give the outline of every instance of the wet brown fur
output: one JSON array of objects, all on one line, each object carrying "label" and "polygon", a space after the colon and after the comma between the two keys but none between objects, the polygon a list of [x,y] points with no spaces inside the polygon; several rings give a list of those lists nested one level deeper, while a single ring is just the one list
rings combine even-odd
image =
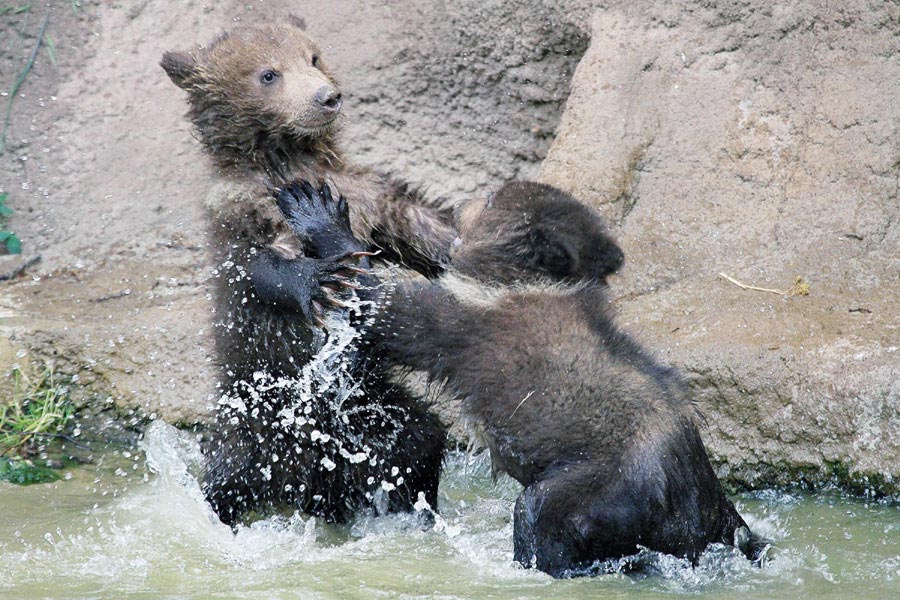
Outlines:
[{"label": "wet brown fur", "polygon": [[605,561],[636,553],[641,546],[695,560],[709,543],[736,544],[751,555],[757,550],[745,524],[721,489],[700,437],[689,392],[677,372],[657,362],[614,323],[605,293],[604,278],[621,264],[621,253],[606,233],[598,213],[555,188],[526,182],[506,185],[488,204],[469,203],[460,213],[461,244],[454,249],[449,274],[435,283],[409,282],[383,288],[382,309],[370,331],[370,351],[388,365],[420,370],[464,401],[463,413],[483,430],[495,466],[526,486],[515,508],[515,557],[520,563],[562,577],[591,573]]},{"label": "wet brown fur", "polygon": [[254,88],[254,73],[265,67],[280,68],[297,80],[311,80],[306,85],[293,85],[290,90],[309,91],[321,84],[337,84],[321,57],[315,68],[308,64],[313,55],[320,56],[319,47],[297,27],[288,26],[244,27],[223,35],[195,54],[166,52],[161,63],[176,84],[189,93],[189,116],[222,184],[212,191],[207,200],[214,232],[224,232],[224,246],[234,242],[232,234],[246,235],[257,245],[274,245],[286,259],[303,254],[271,199],[271,188],[302,179],[316,183],[327,179],[349,202],[354,233],[360,240],[378,244],[411,267],[428,270],[445,260],[450,241],[455,237],[447,212],[437,209],[407,184],[375,171],[347,163],[336,140],[340,116],[332,123],[305,127],[296,123],[303,110],[291,101],[273,101]]},{"label": "wet brown fur", "polygon": [[[319,49],[293,18],[285,24],[239,27],[196,52],[165,52],[161,64],[174,83],[188,93],[188,116],[216,172],[205,202],[209,221],[209,238],[215,266],[216,349],[220,368],[219,386],[223,394],[231,394],[260,371],[276,377],[297,377],[312,353],[311,328],[295,315],[277,309],[259,298],[250,280],[251,265],[258,253],[272,251],[286,260],[305,256],[303,245],[286,224],[272,197],[272,190],[294,180],[328,181],[348,200],[353,233],[371,249],[382,250],[382,256],[431,276],[441,271],[455,233],[447,211],[441,211],[402,181],[346,162],[337,142],[339,119],[324,123],[312,99],[319,88],[338,85],[321,58]],[[300,445],[306,452],[293,469],[288,461],[296,441],[274,434],[270,426],[282,405],[292,399],[278,397],[262,401],[262,413],[252,416],[220,408],[206,479],[207,494],[223,521],[234,524],[244,512],[269,504],[289,504],[336,521],[346,520],[364,502],[362,491],[370,474],[381,480],[381,473],[361,465],[331,473],[307,464],[316,459],[307,441]],[[417,410],[400,389],[384,402],[394,402],[413,412],[406,438],[431,454],[420,466],[422,478],[435,488],[426,495],[434,502],[445,433],[435,419]],[[282,461],[274,466],[270,480],[260,476],[260,469],[272,454],[280,454]],[[262,86],[259,75],[267,69],[279,72],[279,80],[271,87]],[[326,500],[312,501],[313,494],[324,495]],[[302,481],[305,493],[297,491]],[[416,477],[406,476],[411,485]]]}]

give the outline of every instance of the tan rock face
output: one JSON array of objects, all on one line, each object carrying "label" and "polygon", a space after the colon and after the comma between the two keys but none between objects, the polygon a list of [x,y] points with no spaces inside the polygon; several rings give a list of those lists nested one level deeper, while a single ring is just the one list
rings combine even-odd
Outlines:
[{"label": "tan rock face", "polygon": [[[900,167],[900,105],[895,101],[900,74],[897,6],[846,3],[840,8],[800,2],[781,10],[760,2],[687,12],[688,2],[659,15],[652,10],[598,10],[592,22],[592,42],[575,75],[572,92],[556,140],[542,168],[540,179],[563,187],[597,207],[614,223],[628,264],[612,285],[623,323],[660,356],[686,371],[709,422],[706,440],[726,475],[747,483],[822,481],[834,474],[861,487],[897,488],[886,480],[900,475]],[[717,275],[721,271],[745,283],[768,288],[789,288],[798,274],[810,284],[810,296],[789,297],[741,289]]]},{"label": "tan rock face", "polygon": [[[625,271],[611,282],[622,323],[658,355],[686,371],[709,423],[705,437],[724,474],[738,482],[761,484],[840,477],[843,482],[897,490],[886,478],[900,475],[900,157],[900,9],[894,3],[745,2],[598,2],[553,0],[464,2],[304,3],[303,14],[346,91],[346,151],[353,159],[409,177],[455,199],[487,193],[505,179],[537,176],[600,208],[612,224],[627,257]],[[202,202],[210,179],[184,117],[184,100],[157,65],[163,50],[207,40],[239,18],[247,23],[298,8],[291,2],[267,2],[264,10],[231,0],[223,3],[158,2],[129,7],[91,2],[75,14],[67,4],[52,9],[47,32],[56,42],[58,67],[38,59],[13,106],[8,151],[0,157],[0,190],[7,191],[25,253],[44,258],[15,284],[4,284],[0,327],[36,359],[47,356],[86,385],[85,405],[98,410],[110,404],[136,419],[153,413],[181,424],[204,419],[212,399]],[[810,296],[786,297],[741,289],[717,276],[721,272],[762,288],[789,288],[798,274],[810,283]],[[0,63],[0,73],[13,73],[21,62],[14,45]],[[27,56],[36,31],[20,45]]]},{"label": "tan rock face", "polygon": [[[587,45],[586,20],[549,2],[524,13],[516,0],[485,4],[479,0],[454,3],[407,1],[389,3],[313,1],[250,3],[234,0],[212,3],[190,1],[125,4],[83,2],[76,12],[65,2],[49,7],[47,33],[58,49],[55,67],[42,50],[14,105],[7,152],[0,156],[0,191],[9,192],[13,229],[22,237],[25,257],[43,257],[0,296],[0,331],[32,349],[31,358],[50,361],[83,383],[82,407],[93,410],[114,407],[136,425],[151,414],[179,424],[206,420],[214,400],[209,335],[210,307],[204,286],[209,276],[202,201],[213,178],[185,119],[185,99],[158,65],[164,50],[194,48],[239,21],[250,24],[285,19],[289,11],[299,12],[342,84],[347,121],[343,139],[349,159],[391,171],[452,199],[487,193],[505,179],[534,174],[547,150],[567,96],[570,75]],[[33,47],[40,20],[7,15],[10,31],[22,29],[26,37],[9,36],[7,54],[0,56],[0,74],[18,72]]]}]

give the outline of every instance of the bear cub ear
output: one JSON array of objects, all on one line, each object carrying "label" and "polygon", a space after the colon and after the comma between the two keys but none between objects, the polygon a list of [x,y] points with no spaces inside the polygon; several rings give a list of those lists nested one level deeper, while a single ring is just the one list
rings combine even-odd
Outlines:
[{"label": "bear cub ear", "polygon": [[160,62],[160,66],[164,69],[174,83],[179,87],[186,89],[186,80],[197,72],[198,67],[196,58],[192,55],[186,52],[165,52]]},{"label": "bear cub ear", "polygon": [[289,24],[301,30],[302,31],[306,31],[307,27],[305,20],[301,17],[297,16],[293,14],[288,14],[287,19]]},{"label": "bear cub ear", "polygon": [[573,268],[573,260],[565,246],[552,232],[540,227],[533,227],[528,233],[529,254],[534,262],[535,267],[556,278],[564,278],[570,275]]}]

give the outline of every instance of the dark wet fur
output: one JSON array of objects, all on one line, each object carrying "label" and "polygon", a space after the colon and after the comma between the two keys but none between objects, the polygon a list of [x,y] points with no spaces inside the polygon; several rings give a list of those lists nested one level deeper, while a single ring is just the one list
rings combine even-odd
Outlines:
[{"label": "dark wet fur", "polygon": [[[734,544],[736,531],[747,537],[746,525],[720,486],[700,437],[688,389],[676,371],[657,362],[614,323],[605,293],[605,276],[621,264],[621,253],[606,233],[598,214],[560,191],[536,184],[518,183],[502,189],[469,227],[461,224],[462,245],[452,258],[451,270],[478,280],[489,291],[506,290],[505,295],[488,304],[468,301],[451,290],[451,283],[402,283],[383,300],[383,309],[368,334],[370,355],[397,366],[426,371],[434,382],[445,382],[451,392],[464,399],[464,413],[483,429],[496,468],[516,478],[525,488],[516,503],[514,519],[515,560],[560,578],[588,573],[600,561],[633,555],[641,546],[696,561],[709,543]],[[741,549],[752,557],[759,549],[760,539],[750,536]]]},{"label": "dark wet fur", "polygon": [[[238,28],[197,52],[167,52],[160,63],[175,84],[189,93],[189,118],[216,170],[217,186],[208,203],[210,245],[216,270],[212,283],[219,393],[238,396],[249,406],[245,413],[221,406],[217,411],[203,484],[205,494],[222,521],[233,525],[246,514],[284,505],[340,522],[372,504],[365,494],[378,487],[386,470],[396,465],[407,482],[389,495],[391,508],[408,511],[420,490],[434,506],[446,434],[443,426],[403,389],[376,376],[366,377],[366,396],[355,402],[383,406],[399,415],[396,427],[359,416],[345,427],[378,448],[384,463],[343,465],[337,457],[335,470],[322,469],[320,447],[274,426],[279,410],[294,404],[297,399],[273,392],[256,401],[245,385],[258,371],[273,377],[297,377],[314,352],[312,324],[303,318],[298,302],[283,304],[282,286],[292,285],[290,297],[311,310],[326,276],[317,258],[306,257],[304,245],[286,224],[272,196],[273,190],[296,179],[332,182],[348,198],[352,230],[367,248],[384,250],[383,255],[431,276],[442,271],[455,231],[438,201],[429,200],[393,177],[347,163],[338,148],[335,125],[298,130],[292,113],[271,105],[247,81],[255,69],[268,67],[258,57],[272,56],[297,71],[284,74],[337,86],[321,60],[316,68],[302,62],[319,49],[291,20],[288,24]],[[326,423],[334,416],[332,397],[315,399]]]}]

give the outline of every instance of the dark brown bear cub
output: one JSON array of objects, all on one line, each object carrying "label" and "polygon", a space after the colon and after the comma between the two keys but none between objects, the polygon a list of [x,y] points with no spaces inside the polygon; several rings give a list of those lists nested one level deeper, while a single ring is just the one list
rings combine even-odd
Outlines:
[{"label": "dark brown bear cub", "polygon": [[[317,46],[303,32],[295,19],[281,25],[241,27],[223,35],[198,52],[165,52],[161,64],[174,83],[188,93],[189,117],[214,168],[214,183],[207,197],[210,243],[216,267],[214,280],[215,330],[221,396],[203,484],[207,498],[222,521],[233,525],[247,512],[289,506],[334,521],[343,521],[380,498],[390,510],[410,510],[420,492],[435,503],[445,440],[445,428],[414,398],[400,387],[372,377],[359,387],[336,386],[309,366],[318,348],[310,323],[321,319],[325,307],[341,304],[335,294],[347,288],[358,255],[315,260],[304,257],[304,244],[285,223],[273,199],[271,190],[293,180],[330,181],[342,190],[349,203],[350,224],[356,237],[365,242],[354,249],[381,250],[381,255],[432,276],[442,270],[455,234],[446,213],[436,209],[403,183],[384,175],[346,163],[335,142],[344,99]],[[345,348],[346,363],[334,362],[327,367],[350,379],[363,368]]]},{"label": "dark brown bear cub", "polygon": [[524,486],[514,511],[514,551],[517,562],[560,578],[588,574],[602,567],[604,561],[634,554],[642,547],[695,560],[711,542],[735,545],[751,555],[755,541],[718,482],[698,432],[696,414],[685,385],[675,371],[660,364],[613,323],[602,281],[621,264],[622,254],[609,237],[598,214],[554,187],[523,181],[506,185],[488,202],[469,202],[460,213],[460,241],[453,249],[449,273],[437,282],[405,282],[375,289],[380,309],[367,332],[364,352],[381,362],[382,368],[397,366],[421,370],[464,400],[464,414],[480,426],[496,468],[511,475]]}]

